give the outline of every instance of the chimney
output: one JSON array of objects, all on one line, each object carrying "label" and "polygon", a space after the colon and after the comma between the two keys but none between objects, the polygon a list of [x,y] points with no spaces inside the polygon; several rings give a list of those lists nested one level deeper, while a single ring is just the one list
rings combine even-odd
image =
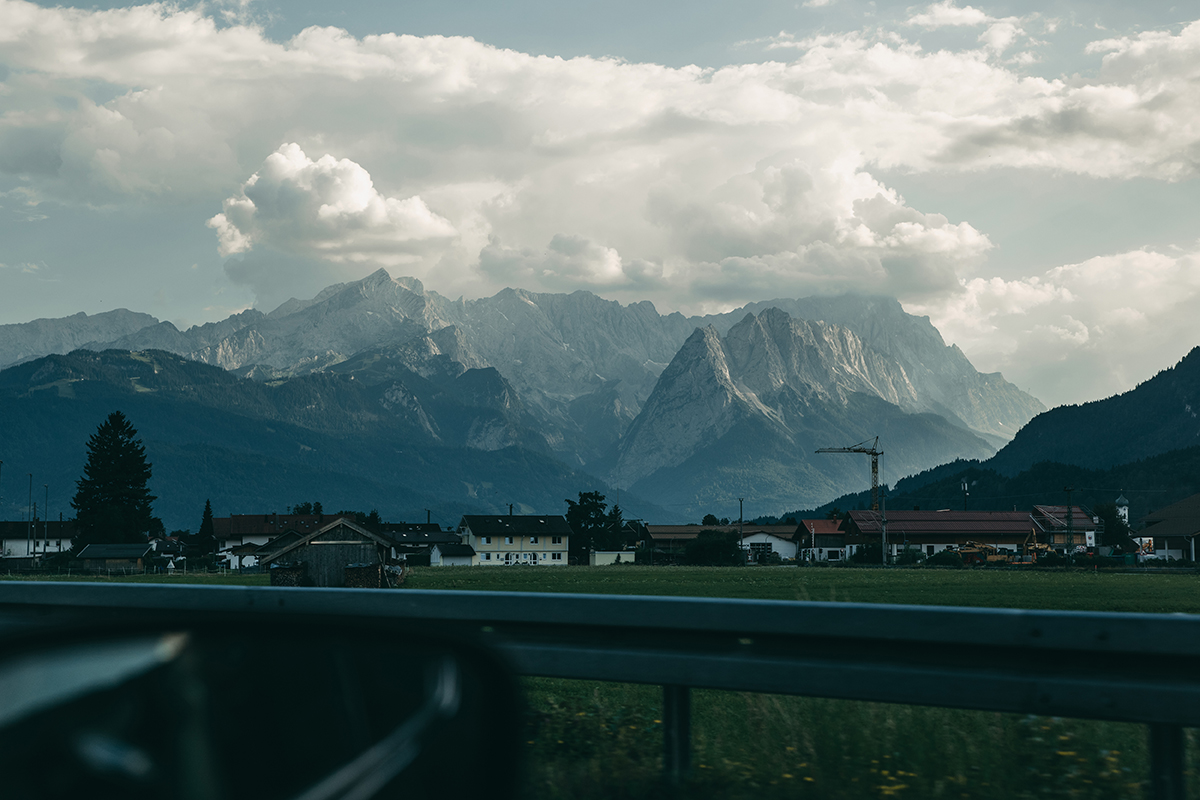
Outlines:
[{"label": "chimney", "polygon": [[430,524],[431,520],[431,511],[428,509],[426,509],[427,513],[427,525]]},{"label": "chimney", "polygon": [[513,516],[513,504],[508,504],[509,510],[509,517]]}]

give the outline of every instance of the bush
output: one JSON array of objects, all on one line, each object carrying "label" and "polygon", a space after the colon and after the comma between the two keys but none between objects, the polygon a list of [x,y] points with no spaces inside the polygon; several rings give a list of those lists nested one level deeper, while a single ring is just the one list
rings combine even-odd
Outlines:
[{"label": "bush", "polygon": [[1037,562],[1037,566],[1042,567],[1061,567],[1066,565],[1066,558],[1056,551],[1051,550],[1039,556]]},{"label": "bush", "polygon": [[926,559],[925,554],[918,548],[909,547],[904,549],[897,555],[895,563],[899,565],[912,565],[919,564]]},{"label": "bush", "polygon": [[948,550],[941,550],[928,558],[925,563],[929,566],[942,566],[960,568],[964,566],[961,554],[956,551]]},{"label": "bush", "polygon": [[878,543],[869,543],[859,547],[850,557],[849,561],[856,564],[879,565],[882,563],[882,546]]},{"label": "bush", "polygon": [[686,544],[684,552],[685,563],[694,566],[734,566],[743,565],[744,555],[740,545],[740,538],[736,532],[701,530],[696,538]]}]

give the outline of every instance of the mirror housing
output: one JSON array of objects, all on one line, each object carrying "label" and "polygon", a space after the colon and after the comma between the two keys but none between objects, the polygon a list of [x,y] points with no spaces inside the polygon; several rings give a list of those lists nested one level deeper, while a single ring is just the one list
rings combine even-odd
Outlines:
[{"label": "mirror housing", "polygon": [[372,797],[439,798],[515,797],[519,774],[519,701],[514,676],[497,655],[474,643],[377,621],[254,620],[227,616],[179,624],[158,623],[71,625],[9,633],[0,643],[0,769],[8,796],[35,798],[177,798],[181,800],[256,799],[346,800]]}]

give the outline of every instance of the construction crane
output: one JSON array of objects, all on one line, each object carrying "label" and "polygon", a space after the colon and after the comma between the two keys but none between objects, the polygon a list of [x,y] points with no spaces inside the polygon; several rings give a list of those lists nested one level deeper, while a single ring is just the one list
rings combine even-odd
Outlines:
[{"label": "construction crane", "polygon": [[819,454],[830,453],[863,453],[871,455],[871,489],[872,511],[878,512],[880,508],[879,501],[879,489],[878,472],[879,458],[883,453],[878,447],[879,436],[848,447],[834,448],[821,448],[814,452]]}]

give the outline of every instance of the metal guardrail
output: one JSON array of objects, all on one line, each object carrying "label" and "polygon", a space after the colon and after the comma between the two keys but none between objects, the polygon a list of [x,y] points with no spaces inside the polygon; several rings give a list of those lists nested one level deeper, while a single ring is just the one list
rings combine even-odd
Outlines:
[{"label": "metal guardrail", "polygon": [[709,688],[1144,723],[1150,727],[1152,797],[1163,800],[1181,800],[1184,795],[1184,727],[1200,726],[1200,616],[1135,614],[724,599],[486,592],[0,582],[0,613],[10,620],[111,616],[131,619],[166,616],[181,625],[192,615],[238,612],[266,619],[286,614],[333,618],[401,620],[408,625],[485,639],[508,656],[518,673],[526,675],[654,684],[664,686],[664,766],[676,780],[689,769],[690,688]]}]

